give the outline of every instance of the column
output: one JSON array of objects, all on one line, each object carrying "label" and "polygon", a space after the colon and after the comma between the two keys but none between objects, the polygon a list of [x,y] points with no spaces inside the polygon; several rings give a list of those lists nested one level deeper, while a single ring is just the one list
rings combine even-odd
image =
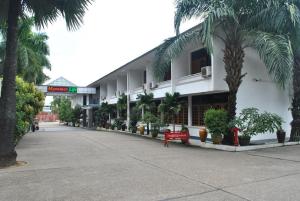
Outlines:
[{"label": "column", "polygon": [[192,96],[188,96],[188,126],[192,126]]}]

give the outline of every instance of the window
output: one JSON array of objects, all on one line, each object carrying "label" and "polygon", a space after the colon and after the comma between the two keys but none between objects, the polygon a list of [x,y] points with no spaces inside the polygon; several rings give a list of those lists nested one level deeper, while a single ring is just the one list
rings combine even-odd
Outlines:
[{"label": "window", "polygon": [[166,81],[171,80],[171,63],[169,67],[168,68],[168,69],[165,74],[164,77],[163,81]]},{"label": "window", "polygon": [[204,49],[201,49],[191,53],[191,74],[201,73],[200,72],[202,67],[211,66],[211,59],[206,48],[202,48]]},{"label": "window", "polygon": [[228,93],[222,93],[218,94],[214,94],[198,96],[194,96],[192,99],[192,125],[195,126],[204,126],[204,114],[207,110],[212,108],[217,109],[226,109],[227,107],[228,97]]},{"label": "window", "polygon": [[147,82],[147,72],[145,70],[143,73],[143,83],[146,84]]}]

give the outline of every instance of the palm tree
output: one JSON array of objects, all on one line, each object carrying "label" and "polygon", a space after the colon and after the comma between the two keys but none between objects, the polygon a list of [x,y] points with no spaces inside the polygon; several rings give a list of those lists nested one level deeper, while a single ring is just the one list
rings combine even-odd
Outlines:
[{"label": "palm tree", "polygon": [[16,156],[17,156],[13,142],[13,136],[16,119],[16,96],[15,92],[16,84],[15,80],[17,69],[17,55],[18,33],[18,22],[25,14],[25,12],[33,16],[35,20],[35,24],[39,27],[43,27],[55,21],[60,16],[64,16],[68,29],[74,29],[79,27],[82,21],[85,11],[92,0],[62,0],[58,1],[40,0],[0,0],[0,23],[6,22],[7,26],[6,39],[6,46],[3,76],[3,81],[2,92],[0,102],[0,166],[8,166],[16,163]]},{"label": "palm tree", "polygon": [[[250,0],[227,0],[223,1],[207,0],[200,1],[178,0],[176,2],[175,27],[177,36],[168,39],[158,48],[157,55],[157,59],[154,65],[156,76],[161,77],[165,72],[166,67],[169,61],[180,54],[188,43],[203,43],[212,54],[213,52],[213,46],[212,41],[214,37],[219,39],[225,44],[223,61],[225,65],[226,75],[225,80],[229,89],[228,107],[229,119],[233,119],[236,114],[236,99],[238,90],[243,78],[247,74],[242,74],[242,70],[245,54],[245,49],[249,47],[256,49],[272,77],[278,82],[280,86],[285,87],[288,80],[291,76],[291,71],[289,67],[293,65],[292,49],[288,39],[281,35],[259,29],[263,24],[260,27],[257,20],[263,16],[266,17],[266,24],[273,19],[264,14],[268,12],[277,5],[277,0],[262,1]],[[180,24],[184,21],[194,17],[200,17],[201,23],[196,27],[179,35]]]},{"label": "palm tree", "polygon": [[127,108],[127,97],[124,93],[118,98],[117,105],[117,110],[119,111],[120,115],[120,117],[125,119],[125,116],[127,115],[124,114]]},{"label": "palm tree", "polygon": [[[148,94],[145,89],[144,94],[138,94],[137,98],[138,102],[137,100],[137,106],[140,110],[141,108],[142,114],[142,119],[144,119],[145,110],[146,111],[148,111],[154,108],[155,108],[154,97],[153,93],[150,93]],[[149,123],[147,123],[147,134],[149,134]]]},{"label": "palm tree", "polygon": [[280,34],[284,34],[288,35],[292,47],[294,64],[293,62],[293,75],[291,83],[293,89],[292,110],[292,114],[293,120],[291,123],[292,128],[291,130],[290,141],[299,141],[300,137],[300,44],[300,2],[291,0],[279,0],[278,2],[279,6],[275,9],[270,10],[272,14],[268,13],[274,20],[270,22],[266,22],[267,26],[262,27],[263,29],[274,32]]},{"label": "palm tree", "polygon": [[152,109],[155,105],[154,101],[154,97],[153,93],[149,93],[149,94],[145,91],[144,90],[144,94],[138,94],[137,98],[138,102],[137,100],[137,106],[140,110],[141,108],[142,114],[142,118],[143,120],[144,116],[145,111],[148,111]]},{"label": "palm tree", "polygon": [[[48,37],[45,33],[33,33],[32,29],[34,25],[34,19],[32,18],[25,17],[19,21],[18,34],[18,41],[17,58],[18,56],[17,65],[17,74],[22,77],[25,81],[40,85],[50,78],[44,74],[43,70],[44,68],[51,69],[51,65],[47,57],[49,54],[49,48],[46,41],[47,41]],[[3,42],[0,43],[0,49],[2,49],[1,46],[5,47],[5,34],[6,26],[0,26],[0,28],[3,33]],[[4,60],[5,55],[4,51],[0,51],[0,60]]]},{"label": "palm tree", "polygon": [[159,106],[159,111],[165,114],[166,114],[170,115],[172,124],[173,124],[173,131],[175,131],[175,121],[176,115],[178,115],[181,110],[182,106],[182,104],[179,99],[180,95],[180,93],[176,92],[172,94],[168,93],[166,93],[166,95],[162,102]]}]

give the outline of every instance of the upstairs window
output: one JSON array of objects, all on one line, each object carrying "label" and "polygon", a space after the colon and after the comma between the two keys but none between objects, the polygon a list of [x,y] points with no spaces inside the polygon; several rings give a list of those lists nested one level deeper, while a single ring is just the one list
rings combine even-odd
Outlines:
[{"label": "upstairs window", "polygon": [[147,82],[147,71],[144,71],[143,74],[143,83],[146,84]]},{"label": "upstairs window", "polygon": [[165,74],[164,77],[163,81],[166,81],[171,80],[171,64],[170,62],[168,69]]},{"label": "upstairs window", "polygon": [[206,48],[202,48],[204,49],[201,49],[191,53],[191,74],[201,73],[200,72],[202,67],[211,66],[211,58]]}]

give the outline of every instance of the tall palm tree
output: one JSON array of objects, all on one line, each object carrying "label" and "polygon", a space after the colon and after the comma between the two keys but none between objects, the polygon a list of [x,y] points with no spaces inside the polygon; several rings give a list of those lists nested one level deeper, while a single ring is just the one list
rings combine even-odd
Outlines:
[{"label": "tall palm tree", "polygon": [[5,59],[4,63],[2,92],[0,102],[0,166],[6,166],[15,164],[17,154],[14,147],[13,140],[13,136],[16,118],[16,96],[15,92],[16,84],[15,80],[17,69],[17,55],[18,33],[18,20],[24,16],[25,12],[33,16],[35,20],[35,24],[39,27],[43,27],[55,21],[59,16],[63,16],[69,29],[74,29],[79,27],[82,21],[85,11],[92,0],[62,0],[58,1],[40,0],[0,0],[0,23],[5,21],[7,25]]},{"label": "tall palm tree", "polygon": [[180,94],[181,93],[176,92],[172,94],[168,93],[166,93],[165,97],[162,102],[159,106],[159,111],[170,116],[171,117],[171,121],[173,125],[173,131],[175,131],[175,121],[176,115],[178,115],[181,110],[182,106],[183,103],[179,100]]},{"label": "tall palm tree", "polygon": [[151,109],[155,106],[154,100],[154,96],[153,93],[148,93],[145,91],[144,90],[144,94],[138,94],[137,98],[138,102],[137,100],[137,106],[140,110],[141,108],[142,114],[142,118],[143,120],[144,116],[145,111],[149,111]]},{"label": "tall palm tree", "polygon": [[[225,80],[229,88],[228,107],[229,120],[234,118],[236,114],[236,107],[237,93],[243,78],[247,74],[242,74],[242,70],[245,56],[245,49],[250,47],[255,49],[265,64],[270,74],[281,87],[285,87],[291,76],[292,72],[293,59],[292,48],[288,38],[283,35],[272,32],[268,32],[261,28],[273,20],[272,17],[267,15],[274,7],[279,8],[278,0],[226,0],[222,1],[210,0],[176,0],[175,27],[177,35],[165,41],[160,47],[157,52],[158,57],[154,65],[156,76],[160,77],[165,71],[167,63],[173,58],[179,55],[188,43],[203,43],[212,54],[213,52],[213,38],[218,38],[225,44],[223,62],[224,60],[226,75]],[[201,23],[196,27],[181,34],[178,33],[182,22],[194,17],[200,18]],[[267,18],[261,22],[257,21],[263,17]],[[295,15],[291,11],[290,15]],[[280,26],[275,24],[276,28]]]},{"label": "tall palm tree", "polygon": [[[142,119],[144,119],[145,110],[146,111],[148,111],[152,109],[153,108],[155,108],[154,97],[153,93],[150,93],[148,94],[145,89],[144,94],[138,94],[137,98],[138,102],[137,100],[137,106],[140,110],[141,108],[142,114]],[[149,134],[149,123],[147,123],[147,134]]]},{"label": "tall palm tree", "polygon": [[[49,48],[47,42],[48,36],[43,33],[36,33],[32,31],[34,24],[34,18],[25,17],[19,21],[18,32],[17,61],[17,74],[22,77],[25,81],[40,85],[50,78],[44,74],[43,69],[45,68],[51,70],[51,65],[47,57],[49,54]],[[0,29],[2,32],[3,40],[0,44],[0,49],[2,49],[1,46],[4,47],[6,42],[5,39],[6,26],[0,24]],[[0,50],[0,60],[4,61],[5,52]],[[0,69],[0,74],[3,72]]]},{"label": "tall palm tree", "polygon": [[126,117],[125,112],[127,108],[127,97],[124,93],[118,98],[117,105],[117,110],[119,111],[120,115],[120,117],[125,119]]}]

